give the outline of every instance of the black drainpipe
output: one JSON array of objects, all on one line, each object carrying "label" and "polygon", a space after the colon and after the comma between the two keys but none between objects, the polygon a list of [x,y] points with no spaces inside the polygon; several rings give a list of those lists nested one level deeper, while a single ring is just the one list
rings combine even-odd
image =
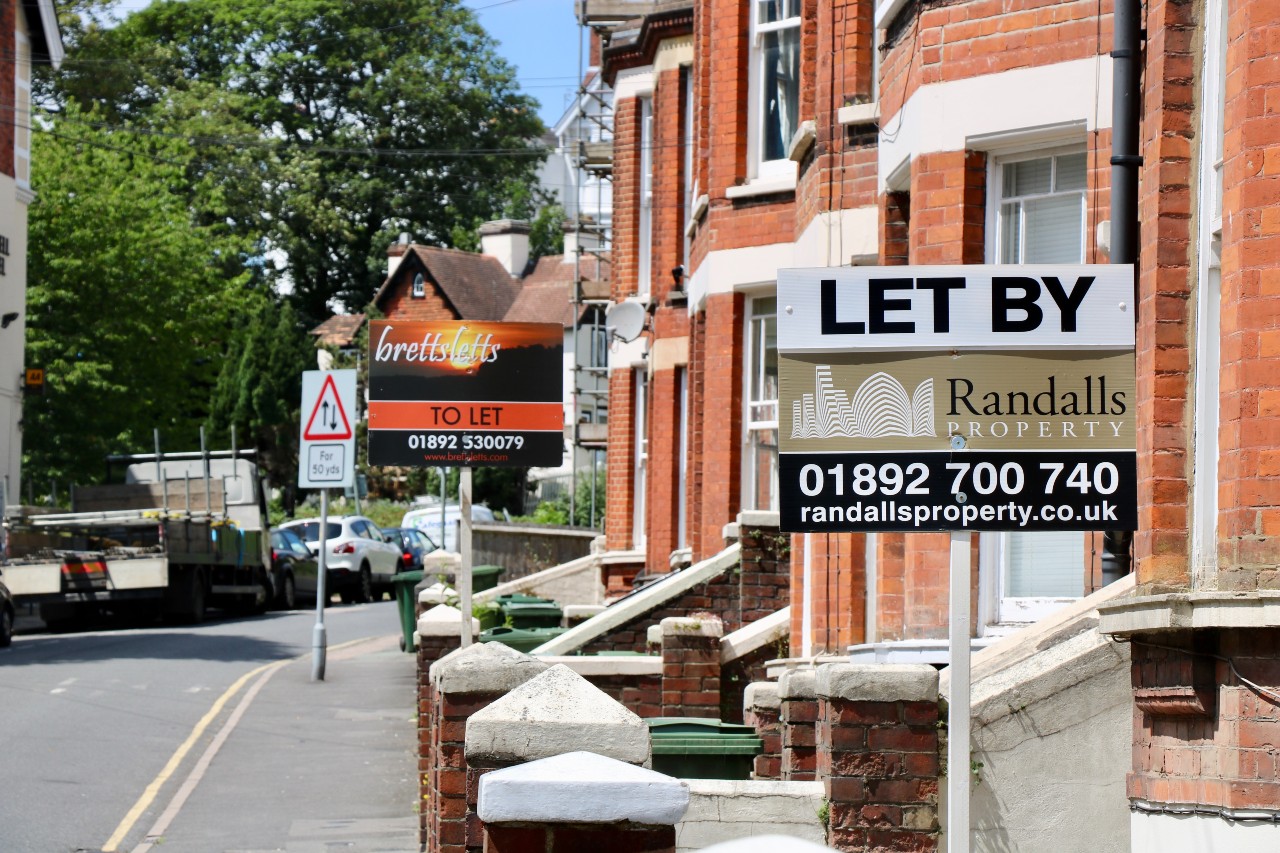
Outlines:
[{"label": "black drainpipe", "polygon": [[[1113,20],[1114,33],[1113,66],[1113,111],[1111,171],[1111,237],[1109,257],[1112,264],[1134,264],[1134,315],[1136,320],[1138,306],[1137,275],[1139,223],[1138,212],[1138,180],[1143,158],[1138,152],[1139,114],[1141,91],[1141,43],[1145,36],[1141,26],[1141,0],[1115,0]],[[1108,531],[1104,536],[1104,548],[1101,562],[1103,584],[1109,584],[1132,571],[1132,531]]]}]

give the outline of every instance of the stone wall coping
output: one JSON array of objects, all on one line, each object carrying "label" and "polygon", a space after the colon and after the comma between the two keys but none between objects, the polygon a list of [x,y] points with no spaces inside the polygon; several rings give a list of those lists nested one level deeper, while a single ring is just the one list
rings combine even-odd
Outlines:
[{"label": "stone wall coping", "polygon": [[548,668],[547,664],[499,643],[475,643],[469,646],[452,651],[432,664],[429,670],[429,677],[436,690],[445,693],[506,693]]},{"label": "stone wall coping", "polygon": [[601,559],[599,555],[590,554],[556,566],[519,578],[498,584],[494,587],[473,594],[473,602],[478,603],[486,603],[495,600],[502,595],[526,592],[548,582],[555,581],[578,573],[592,571],[598,572]]},{"label": "stone wall coping", "polygon": [[742,797],[751,798],[756,797],[793,796],[800,798],[825,795],[825,781],[760,780],[689,779],[685,780],[692,794],[708,796]]},{"label": "stone wall coping", "polygon": [[646,630],[646,643],[650,646],[660,646],[662,642],[663,628],[659,625],[651,625]]},{"label": "stone wall coping", "polygon": [[724,637],[721,642],[721,665],[729,664],[767,645],[789,638],[790,626],[790,610],[789,606],[746,625]]},{"label": "stone wall coping", "polygon": [[744,689],[743,710],[748,711],[754,709],[762,709],[776,711],[780,709],[781,701],[778,682],[752,682]]},{"label": "stone wall coping", "polygon": [[741,550],[739,545],[734,544],[708,559],[653,583],[617,602],[598,615],[579,624],[534,650],[535,655],[559,655],[573,652],[595,639],[655,609],[701,583],[708,582],[739,563]]},{"label": "stone wall coping", "polygon": [[625,822],[653,826],[668,826],[676,824],[688,809],[689,787],[681,781],[657,772],[586,751],[575,751],[489,772],[479,779],[477,811],[484,823],[585,823],[592,824]]},{"label": "stone wall coping", "polygon": [[663,636],[696,636],[714,638],[720,638],[724,635],[723,622],[717,617],[708,615],[701,617],[668,617],[660,620],[660,628]]},{"label": "stone wall coping", "polygon": [[465,736],[465,750],[468,762],[474,766],[479,762],[508,763],[533,761],[565,753],[585,750],[632,764],[645,764],[650,760],[651,746],[649,728],[642,719],[566,666],[557,664],[525,682],[468,718]]},{"label": "stone wall coping", "polygon": [[939,675],[937,669],[926,664],[887,664],[883,665],[825,664],[817,669],[815,688],[817,695],[824,698],[863,702],[937,702],[939,695]]},{"label": "stone wall coping", "polygon": [[798,838],[782,835],[759,835],[724,842],[703,848],[702,853],[827,853],[834,849]]},{"label": "stone wall coping", "polygon": [[778,681],[778,690],[781,700],[804,699],[816,699],[816,675],[814,669],[790,670],[781,675]]},{"label": "stone wall coping", "polygon": [[538,658],[549,665],[565,665],[583,677],[620,676],[638,676],[661,675],[663,664],[661,656],[648,655],[624,656],[600,655],[569,655],[565,656],[542,656]]},{"label": "stone wall coping", "polygon": [[737,521],[739,528],[771,528],[775,529],[780,526],[779,511],[757,511],[743,511],[738,514]]},{"label": "stone wall coping", "polygon": [[1280,627],[1280,592],[1264,590],[1246,591],[1217,591],[1120,597],[1098,607],[1101,633],[1125,636],[1140,633],[1176,630],[1218,628],[1263,628]]},{"label": "stone wall coping", "polygon": [[[416,628],[420,637],[435,637],[456,635],[460,636],[463,622],[463,614],[457,608],[444,604],[439,604],[422,613],[418,618]],[[472,617],[473,635],[480,631],[480,621]]]}]

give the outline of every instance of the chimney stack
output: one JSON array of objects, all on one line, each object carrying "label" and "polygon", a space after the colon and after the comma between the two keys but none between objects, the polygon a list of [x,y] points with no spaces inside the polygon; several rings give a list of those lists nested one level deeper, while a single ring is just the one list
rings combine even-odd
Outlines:
[{"label": "chimney stack", "polygon": [[409,232],[402,232],[399,237],[396,243],[391,244],[387,251],[388,258],[387,269],[387,278],[390,278],[400,264],[408,250],[411,240]]},{"label": "chimney stack", "polygon": [[521,220],[502,219],[485,223],[479,229],[483,254],[496,258],[512,277],[519,277],[524,273],[529,257],[529,236],[531,229],[529,223]]}]

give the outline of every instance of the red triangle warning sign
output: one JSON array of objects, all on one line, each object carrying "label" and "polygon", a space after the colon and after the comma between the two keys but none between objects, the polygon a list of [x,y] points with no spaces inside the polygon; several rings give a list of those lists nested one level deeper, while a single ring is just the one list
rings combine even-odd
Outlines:
[{"label": "red triangle warning sign", "polygon": [[303,435],[304,440],[320,440],[324,439],[345,440],[351,438],[353,434],[348,418],[339,396],[333,377],[330,375],[325,377],[324,383],[311,413],[307,420]]}]

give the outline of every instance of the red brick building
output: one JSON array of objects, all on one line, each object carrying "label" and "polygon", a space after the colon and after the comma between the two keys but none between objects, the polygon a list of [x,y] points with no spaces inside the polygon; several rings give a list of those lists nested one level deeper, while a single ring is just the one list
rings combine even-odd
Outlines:
[{"label": "red brick building", "polygon": [[[614,559],[649,575],[717,553],[737,521],[766,527],[777,508],[776,270],[858,264],[1107,263],[1118,224],[1112,220],[1114,40],[1112,3],[1031,0],[925,3],[908,0],[695,0],[595,5],[592,22],[604,28],[603,74],[614,90],[614,300],[639,300],[652,315],[646,335],[611,353],[607,544]],[[1139,526],[1131,547],[1139,594],[1104,609],[1103,630],[1133,641],[1134,767],[1129,780],[1133,849],[1198,849],[1194,836],[1234,849],[1273,849],[1280,797],[1280,659],[1276,590],[1280,588],[1276,334],[1277,182],[1276,4],[1252,1],[1154,2],[1133,9],[1145,38],[1125,55],[1139,57],[1138,162],[1138,192],[1136,268]],[[946,659],[948,537],[944,533],[791,536],[792,580],[792,657],[844,654],[852,644],[900,642],[926,660]],[[1007,633],[1104,586],[1103,568],[1128,568],[1129,544],[1096,534],[1007,532],[974,537],[972,615],[978,637]]]}]

